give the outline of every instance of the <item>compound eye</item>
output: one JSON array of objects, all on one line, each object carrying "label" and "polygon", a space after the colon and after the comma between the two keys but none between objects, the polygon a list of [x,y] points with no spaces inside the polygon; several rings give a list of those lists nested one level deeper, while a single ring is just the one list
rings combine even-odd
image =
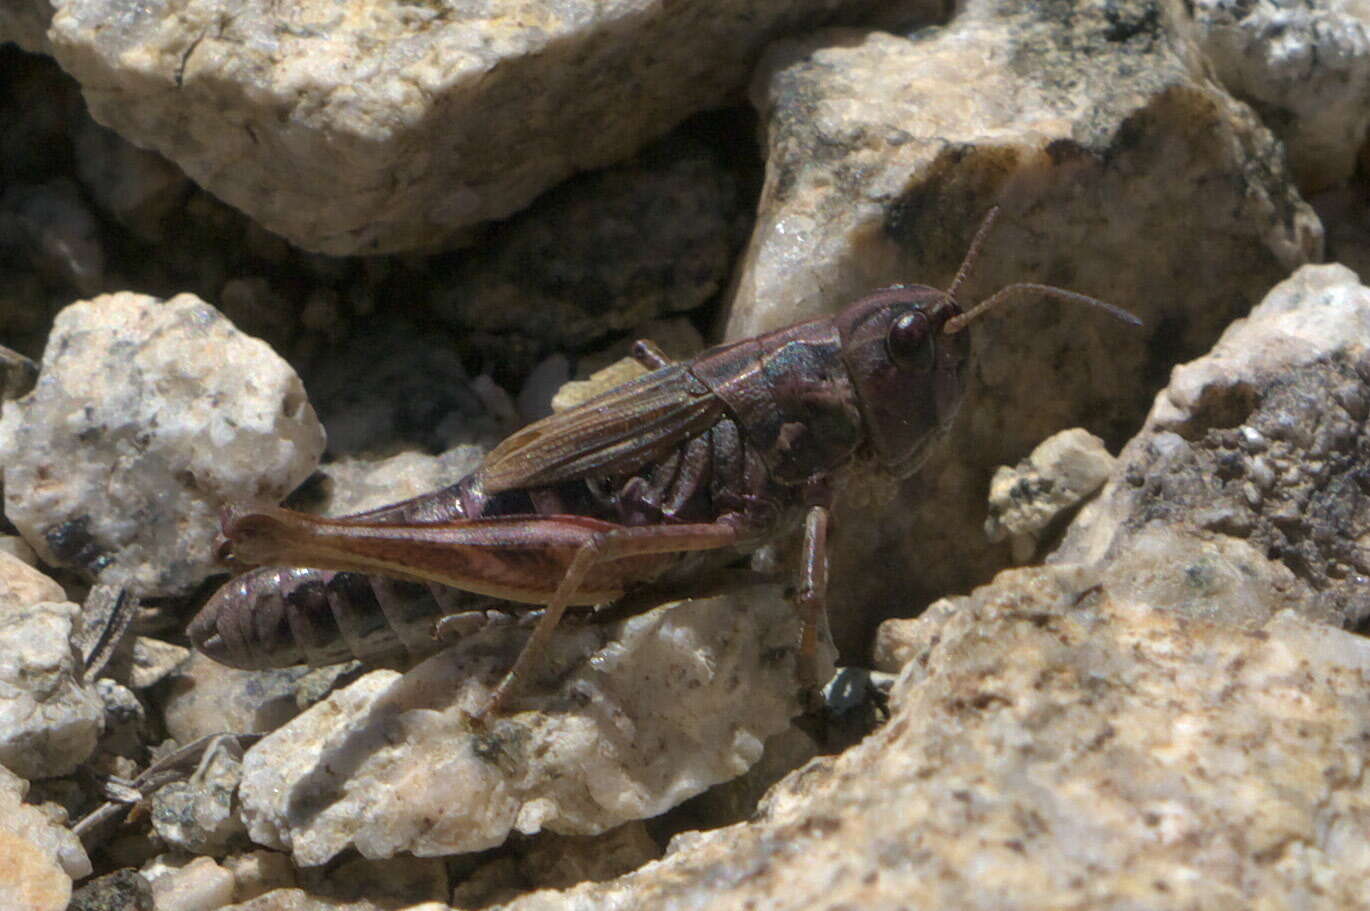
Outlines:
[{"label": "compound eye", "polygon": [[929,322],[923,312],[915,310],[900,315],[891,326],[887,336],[887,349],[892,360],[901,369],[922,372],[931,371],[935,364],[935,345]]}]

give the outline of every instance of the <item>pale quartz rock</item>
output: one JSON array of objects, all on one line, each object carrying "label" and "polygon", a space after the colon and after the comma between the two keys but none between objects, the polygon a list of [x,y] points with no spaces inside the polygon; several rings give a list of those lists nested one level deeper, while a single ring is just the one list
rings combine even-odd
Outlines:
[{"label": "pale quartz rock", "polygon": [[151,884],[157,911],[217,911],[234,901],[234,878],[232,873],[208,857],[189,858],[175,855],[162,855],[145,865],[141,871]]},{"label": "pale quartz rock", "polygon": [[324,465],[320,469],[327,481],[319,511],[326,516],[341,516],[377,508],[441,489],[457,482],[477,468],[485,453],[485,448],[473,445],[461,445],[435,456],[417,452],[404,452],[382,459],[344,458]]},{"label": "pale quartz rock", "polygon": [[759,759],[765,738],[785,728],[799,709],[794,657],[798,625],[792,608],[775,586],[761,586],[723,597],[665,606],[616,624],[580,624],[559,630],[539,672],[484,733],[473,732],[465,714],[479,707],[527,635],[511,627],[488,627],[404,674],[376,670],[318,704],[248,750],[239,794],[250,836],[259,844],[289,850],[301,865],[319,865],[349,846],[374,859],[406,851],[421,856],[481,850],[502,843],[512,831],[592,834],[664,811],[714,784],[738,776]]},{"label": "pale quartz rock", "polygon": [[[92,872],[92,866],[80,841],[68,828],[42,811],[39,807],[22,802],[29,789],[29,783],[0,765],[0,830],[18,838],[49,859],[68,880],[86,877]],[[16,905],[0,905],[0,907],[23,907]]]},{"label": "pale quartz rock", "polygon": [[1010,540],[1016,563],[1027,563],[1038,549],[1040,539],[1050,526],[1094,493],[1107,481],[1115,461],[1099,438],[1080,428],[1073,428],[1054,435],[1035,448],[1029,457],[1014,467],[1002,466],[996,471],[990,485],[988,517],[985,524],[986,535],[991,541]]},{"label": "pale quartz rock", "polygon": [[42,601],[0,610],[0,763],[24,778],[35,779],[66,775],[92,754],[104,724],[104,704],[93,687],[82,680],[80,657],[72,644],[73,633],[80,621],[80,607],[66,601]]},{"label": "pale quartz rock", "polygon": [[166,301],[125,291],[73,304],[58,314],[44,357],[38,386],[22,399],[5,403],[0,421],[0,459],[4,466],[5,513],[46,563],[67,566],[108,583],[126,585],[143,596],[185,592],[218,569],[211,550],[224,503],[276,502],[309,475],[323,450],[323,434],[298,378],[264,343],[241,334],[213,308],[188,293]]},{"label": "pale quartz rock", "polygon": [[1285,144],[1291,165],[1305,193],[1330,187],[1351,177],[1370,122],[1370,4],[1363,0],[1311,0],[1296,3],[1279,0],[1198,0],[1192,6],[1199,41],[1219,80],[1237,97],[1251,104]]},{"label": "pale quartz rock", "polygon": [[6,829],[0,829],[0,906],[28,911],[64,911],[73,892],[71,880],[52,859],[24,838]]},{"label": "pale quartz rock", "polygon": [[222,859],[221,865],[233,874],[235,883],[234,896],[237,902],[246,901],[274,890],[295,887],[297,878],[294,868],[286,855],[266,850],[258,850],[240,854],[230,855]]},{"label": "pale quartz rock", "polygon": [[189,659],[191,653],[189,649],[162,640],[144,636],[137,636],[134,640],[132,650],[132,663],[127,684],[133,689],[146,689],[166,678],[179,666]]},{"label": "pale quartz rock", "polygon": [[1105,566],[1108,581],[1143,601],[1194,615],[1198,605],[1215,603],[1205,592],[1223,590],[1233,594],[1217,603],[1249,606],[1253,613],[1226,615],[1225,620],[1257,626],[1284,607],[1337,625],[1358,623],[1370,615],[1370,494],[1359,479],[1370,447],[1370,291],[1343,265],[1306,266],[1273,289],[1248,317],[1233,323],[1208,355],[1176,368],[1139,434],[1121,451],[1116,470],[1099,496],[1081,511],[1051,561]]},{"label": "pale quartz rock", "polygon": [[960,415],[917,473],[900,486],[868,494],[849,490],[835,513],[832,614],[843,652],[866,648],[872,605],[915,605],[983,583],[1009,560],[1008,549],[986,543],[983,532],[985,485],[996,466],[1015,463],[1060,429],[1081,425],[1107,440],[1128,438],[1165,370],[1164,353],[1205,351],[1226,324],[1297,266],[1321,256],[1322,229],[1284,166],[1283,149],[1248,107],[1227,96],[1212,80],[1180,4],[1153,0],[1068,4],[968,0],[946,27],[899,34],[832,30],[771,46],[751,86],[766,143],[766,176],[756,224],[729,302],[726,337],[737,339],[834,311],[872,290],[901,282],[947,289],[981,220],[996,203],[1002,211],[958,297],[966,306],[1015,281],[1061,285],[1134,311],[1146,325],[1134,328],[1085,306],[1022,294],[969,328],[974,355]]},{"label": "pale quartz rock", "polygon": [[886,624],[909,657],[893,690],[888,723],[842,755],[818,758],[773,788],[752,821],[674,838],[664,859],[610,882],[530,894],[501,906],[511,911],[600,911],[825,907],[1003,909],[1167,907],[1295,906],[1312,893],[1329,907],[1357,907],[1370,869],[1370,839],[1362,822],[1370,811],[1370,786],[1360,745],[1370,732],[1370,641],[1282,611],[1253,633],[1233,626],[1193,620],[1094,589],[1095,574],[1073,566],[1009,570],[971,596],[943,600],[917,619]]},{"label": "pale quartz rock", "polygon": [[168,732],[178,743],[188,744],[206,735],[224,733],[259,733],[273,730],[297,715],[301,709],[299,694],[305,679],[316,672],[305,666],[265,670],[243,670],[219,664],[196,651],[171,677],[163,705],[164,717]]},{"label": "pale quartz rock", "polygon": [[720,105],[744,81],[762,46],[777,34],[794,33],[852,5],[836,0],[685,2],[560,0],[535,4],[513,0],[442,7],[311,0],[282,7],[267,0],[122,5],[108,0],[66,0],[56,8],[48,36],[60,64],[80,82],[94,117],[136,144],[162,153],[208,190],[301,247],[332,254],[377,253],[440,245],[480,221],[507,217],[564,177],[623,158],[696,111]]}]

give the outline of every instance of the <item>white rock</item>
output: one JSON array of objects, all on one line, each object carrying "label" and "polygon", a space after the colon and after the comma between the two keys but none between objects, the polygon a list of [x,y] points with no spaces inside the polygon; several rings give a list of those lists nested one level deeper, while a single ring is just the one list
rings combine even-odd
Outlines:
[{"label": "white rock", "polygon": [[1051,436],[1014,468],[1000,466],[992,479],[989,496],[989,516],[984,527],[990,541],[1012,540],[1015,562],[1026,563],[1037,550],[1040,535],[1063,513],[1072,509],[1100,488],[1108,478],[1115,462],[1099,438],[1080,428],[1074,428]]},{"label": "white rock", "polygon": [[0,610],[0,763],[25,778],[36,779],[66,775],[92,754],[103,726],[104,704],[91,686],[82,683],[80,659],[72,645],[73,629],[79,623],[80,609],[75,603],[51,601],[29,604],[20,611]]},{"label": "white rock", "polygon": [[91,874],[92,867],[84,848],[73,832],[37,807],[23,802],[29,783],[0,765],[0,830],[16,836],[48,858],[69,879],[81,879]]},{"label": "white rock", "polygon": [[141,871],[151,883],[157,911],[216,911],[234,900],[234,875],[206,856],[189,859],[172,855],[163,855],[148,864]]},{"label": "white rock", "polygon": [[5,403],[0,423],[0,454],[4,467],[5,513],[46,562],[76,568],[109,583],[126,585],[143,595],[182,593],[216,570],[211,551],[219,510],[226,502],[277,501],[310,474],[323,448],[323,434],[294,372],[262,343],[240,334],[215,310],[190,294],[166,301],[126,292],[71,305],[56,318],[36,388],[23,399]]},{"label": "white rock", "polygon": [[1205,592],[1223,590],[1234,595],[1222,603],[1248,605],[1254,613],[1222,619],[1255,626],[1288,607],[1309,617],[1348,626],[1370,616],[1370,562],[1364,542],[1370,539],[1370,496],[1359,479],[1370,438],[1370,291],[1345,266],[1306,266],[1274,288],[1247,318],[1234,322],[1207,355],[1175,369],[1140,432],[1120,453],[1117,469],[1098,497],[1083,508],[1051,562],[1107,566],[1105,583],[1149,603],[1190,614],[1213,601]]},{"label": "white rock", "polygon": [[311,673],[309,668],[299,667],[258,671],[246,671],[221,665],[197,651],[172,675],[163,706],[164,717],[168,731],[179,744],[186,745],[206,735],[222,733],[258,733],[272,730],[299,714],[301,680]]},{"label": "white rock", "polygon": [[[479,706],[526,634],[504,626],[487,630],[426,661],[402,677],[391,671],[375,671],[306,712],[248,750],[240,796],[250,836],[260,844],[291,850],[298,863],[319,865],[350,845],[373,859],[407,851],[421,856],[479,850],[502,843],[510,832],[598,833],[629,820],[654,816],[715,783],[735,777],[759,759],[765,738],[784,728],[799,709],[793,663],[797,629],[793,609],[772,586],[725,597],[664,607],[611,626],[585,624],[559,632],[543,669],[485,733],[474,733],[464,715]],[[539,683],[556,678],[556,690],[544,696]]]},{"label": "white rock", "polygon": [[134,640],[132,650],[132,663],[128,683],[132,689],[146,689],[159,682],[190,658],[190,649],[154,638],[145,636],[137,636]]},{"label": "white rock", "polygon": [[0,906],[28,911],[64,911],[71,896],[71,879],[49,858],[24,838],[5,829],[0,829],[0,892]]},{"label": "white rock", "polygon": [[1370,871],[1370,839],[1360,821],[1370,809],[1370,790],[1361,743],[1370,731],[1370,645],[1364,638],[1281,612],[1254,634],[1238,627],[1193,620],[1094,590],[1089,574],[1068,566],[1007,571],[973,595],[940,601],[916,620],[896,621],[909,658],[891,695],[889,722],[842,755],[817,758],[775,787],[749,822],[674,838],[664,859],[609,882],[525,895],[502,906],[510,911],[604,911],[762,908],[789,911],[819,907],[1000,909],[1297,907],[1315,895],[1314,905],[1357,907]]},{"label": "white rock", "polygon": [[478,466],[486,450],[481,446],[461,445],[435,456],[417,452],[405,452],[379,460],[345,458],[325,464],[320,470],[329,479],[319,512],[329,516],[341,516],[381,507],[437,490],[459,481]]},{"label": "white rock", "polygon": [[1305,194],[1337,184],[1351,176],[1370,121],[1370,7],[1362,0],[1306,0],[1296,3],[1279,0],[1198,0],[1192,5],[1200,42],[1219,79],[1237,97],[1252,104],[1286,145],[1291,165]]},{"label": "white rock", "polygon": [[284,11],[268,0],[199,0],[178,6],[124,7],[106,0],[67,0],[56,9],[49,36],[59,61],[82,85],[93,116],[141,147],[152,147],[180,165],[196,182],[302,247],[335,254],[374,253],[439,245],[468,225],[514,213],[551,185],[575,172],[619,160],[697,110],[718,105],[744,80],[760,48],[774,35],[817,23],[845,5],[837,0],[796,0],[788,3],[628,0],[610,5],[576,0],[534,5],[507,0],[446,11],[422,5],[382,6],[309,0]]}]

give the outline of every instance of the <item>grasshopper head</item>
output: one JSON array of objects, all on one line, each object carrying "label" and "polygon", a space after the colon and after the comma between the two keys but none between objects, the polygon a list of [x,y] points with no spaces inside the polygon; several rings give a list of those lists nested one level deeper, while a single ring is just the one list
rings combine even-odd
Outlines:
[{"label": "grasshopper head", "polygon": [[956,298],[997,215],[999,207],[992,208],[982,222],[950,287],[944,291],[925,286],[897,286],[880,290],[848,306],[833,319],[841,334],[843,359],[856,393],[868,437],[883,467],[902,478],[917,469],[932,442],[946,430],[959,407],[964,391],[964,374],[971,352],[968,325],[1024,291],[1100,309],[1122,321],[1139,327],[1142,323],[1130,312],[1088,296],[1052,286],[1025,282],[1008,285],[963,313]]},{"label": "grasshopper head", "polygon": [[901,478],[917,469],[931,442],[948,427],[961,402],[964,389],[963,374],[970,357],[969,334],[947,331],[948,322],[963,313],[950,293],[922,286],[884,288],[848,306],[834,320],[841,335],[843,360],[854,387],[866,432],[876,456],[884,467]]}]

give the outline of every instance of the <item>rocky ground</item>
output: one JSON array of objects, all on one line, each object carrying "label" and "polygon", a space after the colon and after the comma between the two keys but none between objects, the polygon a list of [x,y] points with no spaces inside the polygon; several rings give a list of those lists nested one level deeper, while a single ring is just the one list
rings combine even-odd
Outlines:
[{"label": "rocky ground", "polygon": [[[0,907],[181,911],[451,908],[1074,908],[1363,907],[1370,868],[1370,427],[1370,212],[1366,208],[1370,19],[1358,4],[1134,0],[1024,4],[939,2],[342,4],[21,0],[1,11],[0,136]],[[451,484],[519,425],[633,374],[627,344],[648,336],[674,357],[833,311],[870,289],[905,281],[947,288],[983,215],[995,204],[1002,212],[959,296],[970,303],[1018,280],[1066,286],[1135,312],[1141,329],[1061,300],[1018,299],[975,323],[965,407],[918,474],[902,482],[861,477],[838,492],[832,548],[830,682],[821,711],[803,713],[796,683],[796,621],[783,584],[756,584],[558,633],[538,684],[484,731],[467,719],[528,633],[520,623],[489,623],[415,667],[228,669],[189,649],[184,625],[224,579],[212,549],[224,505],[269,501],[336,516]]]}]

